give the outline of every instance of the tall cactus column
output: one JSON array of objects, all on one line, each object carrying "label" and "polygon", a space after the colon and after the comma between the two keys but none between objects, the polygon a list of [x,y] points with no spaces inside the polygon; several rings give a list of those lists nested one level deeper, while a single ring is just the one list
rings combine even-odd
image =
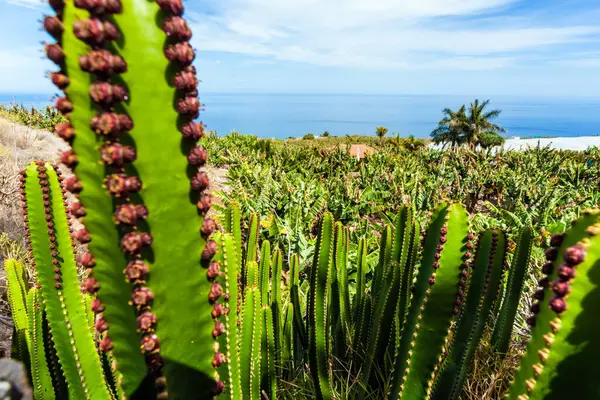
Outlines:
[{"label": "tall cactus column", "polygon": [[222,286],[207,277],[208,264],[216,249],[216,243],[206,240],[216,226],[212,220],[203,218],[211,204],[206,173],[197,169],[206,163],[206,150],[195,145],[203,132],[202,125],[195,122],[200,109],[197,93],[193,50],[189,43],[192,33],[182,18],[183,6],[180,0],[139,1],[50,0],[58,15],[46,19],[45,27],[58,41],[45,47],[47,54],[61,69],[50,77],[66,95],[55,104],[70,122],[56,126],[57,133],[71,143],[73,150],[63,154],[63,162],[76,169],[77,177],[65,181],[65,187],[80,197],[71,210],[84,219],[86,230],[78,234],[93,255],[82,261],[94,266],[93,275],[85,286],[97,295],[96,310],[103,310],[102,330],[107,330],[110,340],[104,341],[103,348],[112,351],[122,377],[120,384],[128,396],[138,391],[147,373],[147,367],[159,376],[163,367],[169,394],[176,398],[208,397],[219,392],[223,386],[214,365],[215,354],[212,311],[222,295]]}]

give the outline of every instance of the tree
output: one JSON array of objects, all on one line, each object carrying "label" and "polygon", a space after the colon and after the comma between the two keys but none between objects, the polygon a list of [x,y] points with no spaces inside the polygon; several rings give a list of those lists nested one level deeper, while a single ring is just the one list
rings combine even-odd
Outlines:
[{"label": "tree", "polygon": [[325,131],[322,135],[322,137],[329,137],[330,135],[328,131]]},{"label": "tree", "polygon": [[388,129],[382,126],[378,126],[377,128],[376,126],[376,135],[381,139],[379,140],[383,140],[384,136],[388,133]]},{"label": "tree", "polygon": [[304,138],[302,139],[307,140],[312,140],[314,139],[314,135],[312,133],[308,133],[302,137]]},{"label": "tree", "polygon": [[439,121],[438,126],[430,135],[433,139],[434,143],[438,144],[441,143],[450,143],[451,149],[456,149],[457,146],[465,142],[465,130],[467,126],[466,106],[464,105],[456,112],[448,108],[446,108],[442,111],[444,115],[443,119]]},{"label": "tree", "polygon": [[505,142],[505,138],[495,132],[489,131],[485,131],[481,136],[478,143],[483,149],[487,149],[498,146],[502,146]]},{"label": "tree", "polygon": [[505,129],[500,126],[493,123],[492,120],[496,119],[501,114],[501,110],[497,109],[486,111],[485,109],[491,100],[488,100],[481,102],[476,98],[475,101],[469,105],[469,112],[466,123],[465,136],[466,141],[471,148],[481,143],[481,142],[485,133],[490,139],[493,132],[497,137],[501,133],[505,132]]}]

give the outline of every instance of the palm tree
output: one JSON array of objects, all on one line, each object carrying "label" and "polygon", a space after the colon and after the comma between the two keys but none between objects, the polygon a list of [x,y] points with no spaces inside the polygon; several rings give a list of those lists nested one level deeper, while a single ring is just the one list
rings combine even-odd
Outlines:
[{"label": "palm tree", "polygon": [[388,130],[388,129],[382,126],[378,126],[377,128],[376,126],[376,135],[381,139],[379,140],[383,140],[384,136],[387,134]]},{"label": "palm tree", "polygon": [[467,118],[467,125],[465,131],[466,140],[470,147],[480,144],[485,134],[488,137],[505,132],[505,129],[498,125],[494,124],[491,120],[496,119],[501,114],[501,110],[497,109],[489,111],[485,111],[485,107],[489,104],[490,100],[488,100],[481,102],[476,98],[475,101],[469,105],[469,114]]},{"label": "palm tree", "polygon": [[465,130],[467,126],[466,106],[464,105],[456,112],[448,108],[446,108],[442,111],[444,115],[443,119],[439,121],[438,127],[430,134],[435,144],[444,143],[450,143],[452,149],[454,149],[465,141]]}]

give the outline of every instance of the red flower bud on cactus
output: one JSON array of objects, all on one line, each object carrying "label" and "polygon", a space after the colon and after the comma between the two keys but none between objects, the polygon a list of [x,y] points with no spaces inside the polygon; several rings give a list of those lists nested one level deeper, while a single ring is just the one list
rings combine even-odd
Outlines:
[{"label": "red flower bud on cactus", "polygon": [[208,237],[209,236],[215,231],[217,227],[216,223],[213,219],[209,218],[205,218],[203,222],[203,224],[200,231],[202,236],[204,237]]},{"label": "red flower bud on cactus", "polygon": [[63,152],[62,151],[60,158],[62,163],[71,168],[75,165],[78,161],[76,154],[71,150],[67,150]]},{"label": "red flower bud on cactus", "polygon": [[571,289],[569,284],[559,279],[556,279],[552,284],[552,289],[556,296],[561,297],[563,297],[570,293]]},{"label": "red flower bud on cactus", "polygon": [[83,244],[88,243],[91,241],[91,236],[89,232],[84,228],[80,228],[82,229],[77,230],[75,234],[75,238],[81,243]]},{"label": "red flower bud on cactus", "polygon": [[107,322],[102,318],[97,318],[94,325],[96,330],[101,333],[107,331],[109,327],[108,326]]},{"label": "red flower bud on cactus", "polygon": [[436,249],[439,253],[440,252],[443,250],[444,246],[442,244],[438,244],[436,247]]},{"label": "red flower bud on cactus", "polygon": [[448,232],[447,227],[443,226],[440,230],[440,234],[442,235],[446,235]]},{"label": "red flower bud on cactus", "polygon": [[208,187],[209,183],[209,178],[207,173],[203,171],[199,171],[191,180],[191,185],[192,189],[197,190],[204,190]]},{"label": "red flower bud on cactus", "polygon": [[560,247],[563,242],[564,238],[564,235],[560,234],[555,234],[557,235],[553,235],[550,240],[550,245],[553,247]]},{"label": "red flower bud on cactus", "polygon": [[211,303],[215,303],[223,294],[222,286],[217,282],[214,282],[210,290],[209,296],[209,300]]},{"label": "red flower bud on cactus", "polygon": [[177,112],[181,114],[185,114],[190,116],[195,119],[199,114],[199,112],[201,105],[197,97],[185,97],[177,101],[176,108]]},{"label": "red flower bud on cactus", "polygon": [[134,148],[130,146],[125,146],[118,143],[112,143],[110,144],[106,144],[103,148],[102,146],[101,155],[102,161],[108,165],[117,167],[121,167],[128,163],[135,161],[137,157],[136,153]]},{"label": "red flower bud on cactus", "polygon": [[45,52],[48,58],[55,63],[58,64],[62,63],[64,59],[65,55],[62,49],[59,44],[53,43],[55,44],[47,44],[45,47]]},{"label": "red flower bud on cactus", "polygon": [[57,72],[53,72],[51,73],[50,74],[50,78],[53,84],[62,90],[69,86],[69,82],[70,84],[69,78],[65,75]]},{"label": "red flower bud on cactus", "polygon": [[170,45],[165,48],[165,55],[168,60],[173,62],[177,62],[183,66],[190,65],[193,61],[195,57],[195,53],[189,42],[183,42]]},{"label": "red flower bud on cactus", "polygon": [[116,40],[121,36],[115,25],[110,22],[94,18],[76,21],[73,25],[73,32],[76,37],[84,42],[93,45],[102,45],[105,41]]},{"label": "red flower bud on cactus", "polygon": [[103,338],[99,346],[101,351],[106,352],[111,351],[114,347],[114,346],[111,339],[107,336],[108,337]]},{"label": "red flower bud on cactus", "polygon": [[121,56],[115,55],[106,50],[93,50],[87,55],[79,57],[79,65],[83,71],[96,74],[102,74],[106,75],[126,72],[127,68],[127,65],[125,61]]},{"label": "red flower bud on cactus", "polygon": [[554,268],[552,262],[546,262],[542,267],[541,269],[542,273],[546,274],[548,275],[552,273]]},{"label": "red flower bud on cactus", "polygon": [[212,281],[213,280],[217,278],[220,274],[220,266],[218,262],[214,261],[210,263],[210,264],[207,271],[207,275],[208,279]]},{"label": "red flower bud on cactus", "polygon": [[579,264],[584,261],[586,253],[585,249],[579,245],[575,245],[568,248],[564,251],[563,255],[565,262],[572,266],[575,266]]},{"label": "red flower bud on cactus", "polygon": [[149,246],[152,242],[152,237],[147,233],[131,232],[125,235],[124,235],[121,241],[121,247],[122,251],[128,254],[133,255],[139,253],[144,246]]},{"label": "red flower bud on cactus", "polygon": [[75,0],[74,4],[78,8],[84,9],[88,11],[92,14],[113,14],[120,13],[122,9],[120,0]]},{"label": "red flower bud on cactus", "polygon": [[223,323],[219,321],[215,321],[215,325],[213,330],[212,333],[213,337],[216,338],[220,336],[221,334],[225,333],[225,327]]},{"label": "red flower bud on cactus", "polygon": [[192,37],[192,33],[184,19],[178,16],[172,16],[166,18],[163,23],[163,29],[168,36],[173,38],[179,41],[188,41]]},{"label": "red flower bud on cactus", "polygon": [[85,290],[89,293],[93,294],[97,292],[100,288],[100,284],[99,283],[95,278],[91,277],[86,280],[83,285]]},{"label": "red flower bud on cactus", "polygon": [[133,225],[137,222],[137,214],[135,205],[131,204],[123,204],[118,206],[115,212],[115,221],[122,224]]},{"label": "red flower bud on cactus", "polygon": [[428,281],[429,285],[433,285],[435,282],[435,278],[431,277],[428,279]]},{"label": "red flower bud on cactus", "polygon": [[66,179],[65,178],[64,184],[64,188],[70,192],[73,193],[77,193],[81,192],[82,188],[81,184],[77,178],[73,176]]},{"label": "red flower bud on cactus", "polygon": [[204,132],[204,128],[202,124],[193,122],[189,122],[181,127],[182,136],[187,139],[191,139],[196,141],[203,137]]},{"label": "red flower bud on cactus", "polygon": [[439,240],[442,244],[446,243],[447,239],[445,236],[441,236]]},{"label": "red flower bud on cactus", "polygon": [[58,136],[67,141],[71,139],[75,136],[75,132],[73,128],[70,123],[62,122],[55,125],[55,132],[56,132]]},{"label": "red flower bud on cactus", "polygon": [[534,314],[538,314],[540,312],[541,308],[540,307],[540,303],[538,302],[536,302],[532,304],[530,309]]},{"label": "red flower bud on cactus", "polygon": [[170,13],[177,16],[181,16],[183,13],[184,9],[183,5],[182,0],[156,0],[156,2],[162,10]]},{"label": "red flower bud on cactus", "polygon": [[571,267],[566,264],[561,264],[558,268],[557,273],[559,277],[565,281],[567,281],[575,277],[576,273],[575,269]]},{"label": "red flower bud on cactus", "polygon": [[216,254],[217,250],[217,245],[215,241],[211,240],[207,241],[201,255],[202,260],[209,261]]},{"label": "red flower bud on cactus", "polygon": [[143,336],[141,342],[141,350],[143,354],[154,352],[159,350],[160,344],[158,337],[154,334],[150,334]]},{"label": "red flower bud on cactus", "polygon": [[78,218],[83,217],[87,214],[84,208],[81,203],[77,202],[72,202],[69,207],[69,211],[72,216]]},{"label": "red flower bud on cactus", "polygon": [[64,97],[60,97],[56,99],[55,104],[55,108],[59,111],[64,114],[66,114],[70,113],[73,109],[73,105],[71,101]]},{"label": "red flower bud on cactus", "polygon": [[555,248],[551,247],[547,249],[546,248],[545,253],[546,259],[549,261],[555,261],[556,259],[558,254],[558,250]]},{"label": "red flower bud on cactus", "polygon": [[210,195],[206,194],[202,194],[197,204],[197,206],[200,212],[205,213],[209,210],[212,204],[212,199]]},{"label": "red flower bud on cactus", "polygon": [[130,262],[129,262],[125,270],[126,278],[128,282],[137,281],[146,279],[149,273],[150,268],[147,264],[140,260],[135,260]]},{"label": "red flower bud on cactus", "polygon": [[127,97],[127,91],[123,86],[119,85],[112,85],[106,82],[96,82],[91,85],[89,91],[90,98],[95,102],[104,105],[108,106],[121,101],[125,100]]},{"label": "red flower bud on cactus", "polygon": [[156,317],[152,312],[147,311],[138,316],[137,319],[137,323],[138,331],[150,331],[156,323],[157,322],[157,318]]},{"label": "red flower bud on cactus", "polygon": [[91,268],[95,266],[96,264],[96,260],[90,253],[86,252],[78,256],[78,260],[81,265],[86,268]]},{"label": "red flower bud on cactus", "polygon": [[207,157],[207,153],[205,149],[202,147],[198,146],[193,148],[187,157],[188,161],[191,165],[200,166],[204,165],[206,163]]},{"label": "red flower bud on cactus", "polygon": [[218,303],[215,303],[211,312],[211,316],[215,319],[219,318],[222,315],[224,315],[224,309],[222,304]]},{"label": "red flower bud on cactus", "polygon": [[535,291],[533,295],[533,298],[537,300],[543,300],[545,294],[543,289],[539,289]]},{"label": "red flower bud on cactus", "polygon": [[550,282],[548,277],[547,276],[542,278],[538,281],[538,285],[543,288],[548,287]]},{"label": "red flower bud on cactus", "polygon": [[474,239],[474,234],[470,232],[469,232],[467,236],[467,239],[470,241]]},{"label": "red flower bud on cactus", "polygon": [[97,116],[93,117],[90,122],[90,126],[96,133],[104,135],[118,134],[133,129],[133,122],[130,117],[124,114],[108,113],[102,113]]},{"label": "red flower bud on cactus", "polygon": [[212,364],[214,368],[217,368],[226,362],[226,358],[224,354],[217,352],[216,352],[213,359]]},{"label": "red flower bud on cactus", "polygon": [[98,299],[94,299],[91,303],[91,310],[95,313],[99,313],[103,311],[104,311],[105,308],[102,302]]},{"label": "red flower bud on cactus", "polygon": [[139,307],[143,307],[148,306],[153,299],[153,294],[149,289],[145,287],[140,287],[142,288],[137,288],[133,290],[132,297],[132,303],[139,308]]},{"label": "red flower bud on cactus", "polygon": [[440,267],[440,263],[437,261],[433,262],[433,265],[432,265],[434,269],[438,269]]},{"label": "red flower bud on cactus", "polygon": [[114,195],[116,197],[120,197],[128,193],[132,193],[140,191],[142,185],[140,180],[136,177],[128,177],[122,174],[114,174],[106,178],[105,184],[110,194]]},{"label": "red flower bud on cactus", "polygon": [[559,314],[567,310],[567,304],[564,298],[555,296],[553,296],[550,300],[549,305],[551,309],[555,312]]},{"label": "red flower bud on cactus", "polygon": [[189,92],[195,90],[198,84],[198,80],[195,74],[196,73],[183,71],[176,74],[173,80],[173,83],[177,90],[184,92]]},{"label": "red flower bud on cactus", "polygon": [[470,250],[472,250],[474,246],[473,243],[469,242],[466,243],[466,248]]}]

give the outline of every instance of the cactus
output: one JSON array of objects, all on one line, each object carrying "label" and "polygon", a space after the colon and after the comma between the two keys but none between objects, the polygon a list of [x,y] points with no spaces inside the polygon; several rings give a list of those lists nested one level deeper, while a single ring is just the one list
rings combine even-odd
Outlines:
[{"label": "cactus", "polygon": [[255,287],[247,287],[244,299],[244,306],[242,322],[242,331],[240,349],[240,365],[245,367],[242,371],[241,380],[242,390],[242,399],[248,399],[255,400],[259,399],[260,391],[261,349],[262,320],[261,318],[260,295],[259,290]]},{"label": "cactus", "polygon": [[504,300],[499,312],[491,341],[498,353],[505,354],[508,350],[513,326],[523,285],[525,280],[533,242],[533,232],[531,228],[525,226],[520,233],[518,242],[512,263],[509,272],[505,291]]},{"label": "cactus", "polygon": [[32,350],[30,340],[30,329],[28,317],[27,298],[27,288],[23,279],[24,270],[23,265],[15,260],[7,259],[5,262],[5,268],[7,276],[7,295],[14,322],[13,343],[15,350],[11,357],[22,361],[29,370],[30,354]]},{"label": "cactus", "polygon": [[55,392],[44,346],[44,329],[43,325],[44,317],[44,305],[37,288],[31,288],[28,294],[28,305],[29,327],[31,342],[31,366],[32,384],[35,399],[53,399],[57,397]]}]

